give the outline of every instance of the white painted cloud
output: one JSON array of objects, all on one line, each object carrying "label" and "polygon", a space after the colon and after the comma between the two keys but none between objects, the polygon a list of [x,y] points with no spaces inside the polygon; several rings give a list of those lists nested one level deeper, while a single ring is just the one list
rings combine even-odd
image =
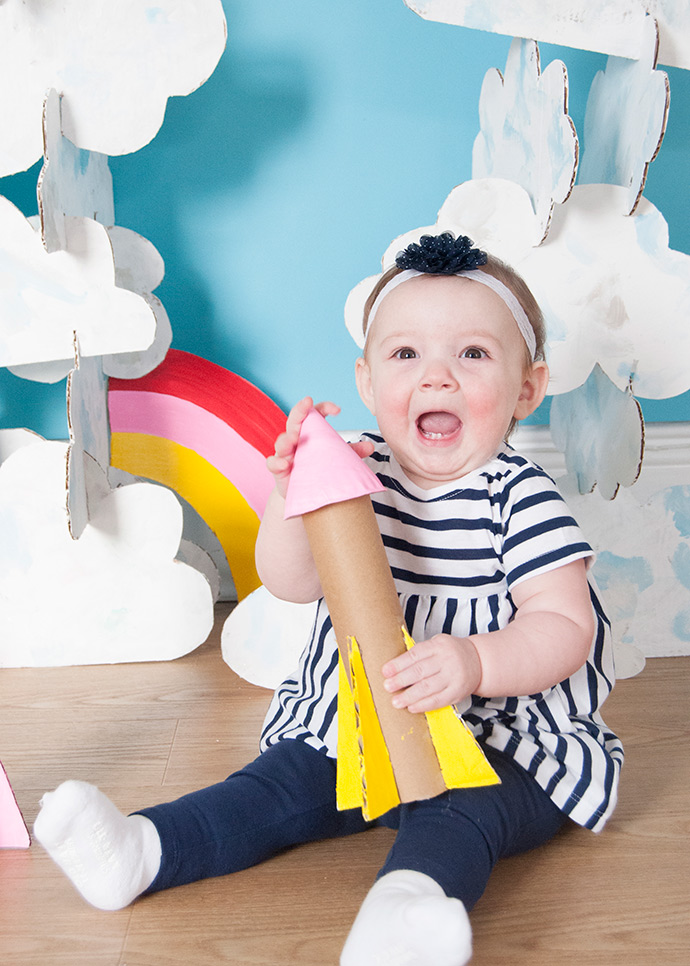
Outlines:
[{"label": "white painted cloud", "polygon": [[205,578],[190,567],[175,560],[182,532],[182,509],[173,494],[163,487],[142,483],[111,490],[96,463],[90,460],[88,472],[100,478],[88,487],[92,499],[89,521],[78,540],[73,540],[68,532],[65,498],[66,443],[42,441],[11,445],[12,452],[0,466],[0,667],[79,665],[174,659],[194,649],[206,639],[213,623],[212,593]]},{"label": "white painted cloud", "polygon": [[263,585],[238,603],[225,622],[221,637],[223,659],[238,675],[258,686],[274,689],[291,673],[297,668],[300,656],[307,643],[316,615],[316,604],[297,604],[281,600],[272,595]]},{"label": "white painted cloud", "polygon": [[13,366],[57,360],[72,360],[74,356],[73,342],[76,331],[82,355],[99,355],[147,349],[154,341],[157,317],[145,300],[135,293],[116,287],[113,251],[106,229],[95,221],[83,218],[65,219],[66,250],[46,253],[40,234],[7,199],[0,197],[0,366]]},{"label": "white painted cloud", "polygon": [[597,72],[590,90],[585,117],[584,138],[585,150],[579,167],[578,178],[580,184],[608,183],[627,187],[626,214],[635,211],[643,190],[649,165],[659,150],[665,129],[670,97],[668,77],[664,72],[656,70],[657,30],[655,21],[648,17],[645,26],[645,52],[639,61],[610,57],[605,70]]},{"label": "white painted cloud", "polygon": [[624,390],[630,385],[638,398],[668,398],[690,389],[690,326],[690,256],[669,248],[668,225],[659,211],[643,197],[633,217],[624,215],[626,188],[609,185],[582,185],[575,188],[567,204],[555,209],[551,230],[545,243],[516,265],[531,286],[546,315],[549,333],[550,392],[567,392],[584,383],[597,362],[617,388]]},{"label": "white painted cloud", "polygon": [[[114,282],[119,287],[135,293],[147,304],[154,318],[155,334],[153,341],[144,348],[131,347],[103,359],[105,374],[125,378],[137,378],[152,370],[164,359],[172,339],[171,325],[163,305],[151,292],[161,283],[164,273],[163,260],[153,245],[135,232],[114,225],[114,211],[112,181],[106,156],[76,148],[69,139],[62,135],[60,97],[53,89],[47,95],[44,108],[45,161],[38,181],[39,222],[44,248],[49,253],[68,250],[74,229],[70,223],[74,217],[92,218],[106,227],[114,266]],[[49,383],[61,380],[73,369],[73,357],[11,366],[11,371],[21,378]],[[140,315],[147,329],[152,325],[150,316],[140,305]],[[37,251],[34,256],[41,264],[48,264]],[[142,346],[142,339],[137,337],[137,346]]]},{"label": "white painted cloud", "polygon": [[639,57],[643,49],[644,19],[647,13],[656,18],[660,26],[659,63],[686,68],[690,67],[690,4],[685,0],[564,0],[558,3],[545,4],[542,0],[489,0],[479,3],[474,0],[404,0],[407,6],[424,18],[515,37],[520,37],[635,59]]},{"label": "white painted cloud", "polygon": [[128,229],[117,226],[108,227],[108,233],[113,250],[115,265],[115,279],[118,287],[137,293],[146,301],[155,317],[156,325],[154,341],[144,350],[117,353],[103,358],[103,367],[106,375],[119,378],[139,378],[153,370],[164,360],[172,341],[172,330],[168,315],[162,303],[152,292],[164,278],[164,262],[154,245],[142,236]]},{"label": "white painted cloud", "polygon": [[620,486],[631,486],[638,478],[642,462],[644,443],[644,425],[639,405],[630,392],[618,390],[596,364],[586,383],[571,392],[555,396],[551,407],[550,420],[551,435],[557,448],[564,453],[567,470],[577,482],[579,493],[586,494],[597,488],[603,499],[611,500],[617,495]]},{"label": "white painted cloud", "polygon": [[51,252],[67,248],[65,216],[92,218],[107,226],[113,225],[115,220],[112,178],[106,155],[82,150],[62,135],[61,98],[54,89],[46,94],[43,113],[44,163],[40,173],[37,188],[42,239],[47,252]]},{"label": "white painted cloud", "polygon": [[527,190],[536,213],[538,232],[532,243],[539,244],[547,234],[554,203],[562,203],[567,199],[574,183],[578,157],[578,141],[574,126],[567,112],[567,72],[562,61],[552,61],[542,73],[539,63],[539,49],[534,41],[513,40],[509,51],[504,76],[494,68],[485,75],[479,102],[480,131],[474,143],[472,175],[474,179],[499,178],[515,181]]},{"label": "white painted cloud", "polygon": [[[544,244],[535,248],[530,245],[535,218],[527,193],[519,185],[501,180],[487,179],[465,182],[453,190],[440,210],[436,225],[416,229],[398,237],[389,247],[382,260],[384,269],[391,265],[398,251],[425,233],[449,230],[472,237],[476,245],[511,263],[526,279],[541,306],[547,321],[551,395],[569,392],[584,384],[597,363],[619,390],[626,390],[631,383],[635,397],[667,399],[690,389],[690,325],[690,256],[669,248],[668,226],[660,212],[644,198],[633,217],[623,215],[625,188],[609,185],[576,185],[567,203],[555,208],[550,232]],[[346,325],[361,346],[361,310],[377,276],[371,276],[353,289],[346,303]]]},{"label": "white painted cloud", "polygon": [[624,490],[611,502],[602,500],[596,493],[586,496],[570,492],[559,479],[559,485],[598,557],[592,572],[601,590],[612,625],[615,640],[635,647],[648,656],[665,656],[687,654],[690,635],[690,485],[678,485],[659,491],[643,503],[637,498],[635,488]]},{"label": "white painted cloud", "polygon": [[5,37],[0,67],[0,129],[13,134],[0,143],[0,177],[26,169],[42,156],[41,115],[45,92],[52,88],[62,95],[63,133],[78,147],[108,155],[120,155],[138,150],[153,138],[162,124],[168,97],[190,94],[211,75],[225,47],[226,27],[221,0],[86,0],[66,0],[38,4],[8,0],[0,4],[0,36]]},{"label": "white painted cloud", "polygon": [[[76,539],[80,537],[89,519],[89,507],[98,503],[105,491],[105,480],[110,460],[110,446],[107,404],[107,383],[103,372],[101,357],[80,357],[77,346],[75,367],[70,373],[67,384],[67,411],[70,441],[67,462],[67,500],[68,522],[71,535]],[[103,475],[90,471],[90,462],[95,460]],[[97,490],[93,493],[88,490],[95,485]]]}]

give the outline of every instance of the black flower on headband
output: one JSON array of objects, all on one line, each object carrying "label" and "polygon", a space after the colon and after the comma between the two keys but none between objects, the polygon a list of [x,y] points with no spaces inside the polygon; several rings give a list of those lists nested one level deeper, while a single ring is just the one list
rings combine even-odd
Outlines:
[{"label": "black flower on headband", "polygon": [[467,236],[455,237],[450,231],[435,236],[429,235],[422,235],[418,243],[412,243],[397,255],[395,262],[399,268],[405,270],[409,269],[424,273],[453,275],[461,271],[470,271],[487,263],[487,253],[472,247],[473,241]]}]

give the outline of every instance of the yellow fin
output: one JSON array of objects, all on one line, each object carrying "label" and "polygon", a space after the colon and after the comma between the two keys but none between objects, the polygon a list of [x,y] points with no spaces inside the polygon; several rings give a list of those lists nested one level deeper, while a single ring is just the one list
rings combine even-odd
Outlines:
[{"label": "yellow fin", "polygon": [[361,751],[363,802],[363,815],[366,820],[373,820],[401,803],[388,751],[382,732],[357,642],[353,636],[348,641],[354,698],[358,724],[358,733]]},{"label": "yellow fin", "polygon": [[[425,713],[433,745],[437,755],[442,776],[447,788],[481,787],[500,783],[500,779],[488,761],[476,739],[466,724],[456,713],[451,706]],[[405,627],[402,632],[408,650],[415,644]]]},{"label": "yellow fin", "polygon": [[338,756],[336,794],[338,810],[361,807],[365,819],[371,821],[400,804],[399,796],[388,752],[379,722],[357,642],[354,638],[348,638],[352,690],[341,658],[339,664],[338,719]]},{"label": "yellow fin", "polygon": [[354,698],[341,654],[339,660],[338,713],[337,777],[336,786],[336,803],[339,811],[363,806],[362,772],[361,768],[357,722]]}]

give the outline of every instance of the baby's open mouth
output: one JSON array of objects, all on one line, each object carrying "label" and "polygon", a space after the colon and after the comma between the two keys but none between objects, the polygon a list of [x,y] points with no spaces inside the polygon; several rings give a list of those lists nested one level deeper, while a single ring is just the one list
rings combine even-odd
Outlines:
[{"label": "baby's open mouth", "polygon": [[417,428],[423,437],[430,440],[440,440],[452,437],[460,430],[462,424],[458,417],[451,413],[443,411],[431,412],[422,414],[417,420]]}]

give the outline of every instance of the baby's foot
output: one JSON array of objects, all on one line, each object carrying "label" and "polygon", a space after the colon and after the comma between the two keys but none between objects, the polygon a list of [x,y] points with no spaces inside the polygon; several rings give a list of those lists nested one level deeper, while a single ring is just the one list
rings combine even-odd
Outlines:
[{"label": "baby's foot", "polygon": [[150,820],[140,815],[124,816],[97,787],[81,781],[67,781],[43,797],[40,811],[34,826],[35,836],[88,902],[102,910],[116,910],[127,906],[153,882],[160,865],[161,845],[157,830]]},{"label": "baby's foot", "polygon": [[471,958],[471,929],[465,908],[460,900],[448,898],[436,881],[418,871],[398,870],[384,876],[376,882],[365,899],[356,918],[341,955],[340,966],[464,966]]}]

